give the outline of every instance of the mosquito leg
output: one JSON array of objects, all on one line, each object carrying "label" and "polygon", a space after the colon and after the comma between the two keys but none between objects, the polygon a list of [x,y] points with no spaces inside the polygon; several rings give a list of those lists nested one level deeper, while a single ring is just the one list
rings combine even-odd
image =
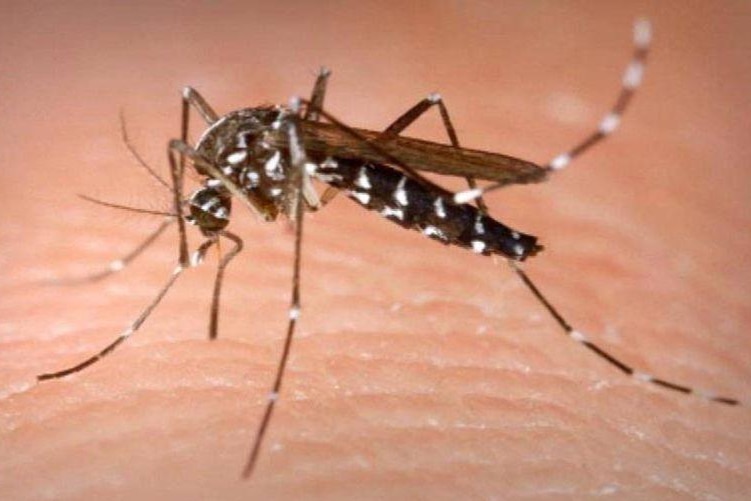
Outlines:
[{"label": "mosquito leg", "polygon": [[[177,279],[177,277],[187,268],[181,264],[178,264],[167,282],[162,288],[152,302],[148,305],[134,322],[116,339],[95,355],[72,367],[56,372],[43,374],[36,376],[39,381],[64,377],[73,373],[78,372],[95,363],[106,356],[113,351],[122,343],[138,330],[152,312],[158,305]],[[211,246],[216,243],[216,238],[207,240],[195,251],[190,260],[190,266],[193,267],[197,266],[202,262],[206,252]]]},{"label": "mosquito leg", "polygon": [[189,121],[189,112],[191,106],[195,109],[208,125],[211,125],[219,119],[218,115],[203,97],[200,93],[191,87],[187,86],[183,89],[182,96],[182,130],[181,138],[187,142],[187,136]]},{"label": "mosquito leg", "polygon": [[319,204],[316,206],[309,206],[309,211],[314,212],[320,210],[326,206],[330,202],[340,193],[339,189],[329,186],[324,191],[319,198]]},{"label": "mosquito leg", "polygon": [[[173,186],[172,190],[173,194],[173,207],[178,225],[179,237],[179,263],[182,268],[189,266],[188,255],[186,229],[185,220],[183,216],[183,196],[184,162],[185,156],[178,150],[174,146],[174,141],[170,141],[168,145],[168,156]],[[176,153],[179,157],[179,161],[175,159]]]},{"label": "mosquito leg", "polygon": [[142,312],[136,320],[111,343],[95,355],[74,366],[60,371],[38,375],[37,378],[40,381],[59,378],[78,372],[95,363],[114,351],[117,347],[135,333],[161,301],[172,286],[178,277],[186,268],[178,264],[168,280],[163,286],[155,298]]},{"label": "mosquito leg", "polygon": [[598,128],[572,149],[554,158],[545,168],[551,170],[561,170],[570,164],[572,160],[591,148],[617,130],[623,114],[627,108],[636,90],[641,83],[651,38],[651,26],[646,20],[639,20],[634,27],[634,52],[631,60],[626,68],[622,81],[622,86],[615,103],[609,112],[600,123]]},{"label": "mosquito leg", "polygon": [[623,373],[640,381],[647,382],[666,389],[686,394],[694,394],[704,399],[728,405],[742,405],[738,399],[719,396],[711,392],[700,390],[665,380],[637,370],[623,362],[591,341],[581,332],[573,328],[534,283],[518,263],[512,260],[508,260],[509,265],[535,297],[549,313],[560,327],[570,338],[579,343]]},{"label": "mosquito leg", "polygon": [[310,99],[310,105],[306,109],[302,120],[317,122],[320,118],[318,110],[322,109],[325,97],[327,84],[331,71],[325,67],[321,67],[318,74]]},{"label": "mosquito leg", "polygon": [[[432,93],[407,111],[385,129],[379,139],[398,136],[404,130],[418,119],[433,106],[438,106],[442,121],[452,146],[460,149],[460,145],[457,134],[449,115],[448,110],[441,96],[436,93]],[[482,197],[477,197],[477,204],[482,213],[488,213],[487,207]],[[471,190],[477,189],[476,180],[472,177],[465,177]]]},{"label": "mosquito leg", "polygon": [[223,256],[217,268],[217,272],[213,291],[209,329],[209,339],[214,341],[218,336],[218,320],[220,296],[222,283],[225,269],[229,263],[243,248],[243,241],[236,235],[227,231],[222,231],[218,234],[234,242],[234,247],[230,252]]},{"label": "mosquito leg", "polygon": [[[209,126],[218,120],[218,116],[204,98],[194,89],[190,87],[185,87],[182,94],[181,139],[187,143],[189,125],[189,113],[191,106],[195,109],[207,123]],[[170,190],[171,188],[168,183],[152,168],[148,164],[140,155],[130,141],[127,131],[124,114],[121,110],[120,117],[121,133],[123,141],[129,151],[140,165],[153,177],[161,184]]]},{"label": "mosquito leg", "polygon": [[[69,285],[99,281],[123,269],[150,246],[174,221],[174,216],[156,211],[151,211],[104,202],[84,195],[78,195],[83,199],[104,206],[136,212],[168,216],[163,223],[132,251],[122,258],[110,262],[106,270],[78,278],[53,280],[49,283],[57,285]],[[121,129],[122,139],[127,148],[139,164],[159,183],[172,191],[172,187],[142,158],[131,142],[128,135],[124,113],[121,111],[119,116]]]},{"label": "mosquito leg", "polygon": [[[414,168],[407,164],[371,138],[369,138],[361,132],[347,125],[327,111],[322,109],[317,109],[318,113],[334,126],[349,136],[363,143],[363,145],[384,159],[388,163],[398,167],[406,173],[413,179],[428,187],[444,194],[449,194],[449,192],[421,174]],[[312,106],[310,102],[300,98],[300,102],[308,106]]]},{"label": "mosquito leg", "polygon": [[[319,121],[320,117],[319,110],[323,107],[328,79],[331,73],[329,69],[321,66],[310,98],[310,105],[306,107],[302,120],[313,122]],[[303,195],[309,211],[317,211],[321,209],[323,205],[309,178],[309,177],[304,178]]]},{"label": "mosquito leg", "polygon": [[[184,87],[182,95],[181,131],[180,142],[170,141],[168,148],[168,156],[170,164],[173,186],[174,209],[177,216],[179,233],[179,256],[180,264],[184,267],[188,265],[187,242],[185,224],[182,209],[182,193],[186,156],[185,149],[177,145],[187,145],[189,126],[190,110],[192,106],[209,125],[219,119],[217,114],[200,94],[191,87]],[[175,154],[179,154],[179,159],[175,160]]]},{"label": "mosquito leg", "polygon": [[157,229],[150,234],[147,238],[128,254],[121,258],[110,262],[106,269],[99,272],[76,278],[60,279],[56,279],[49,282],[55,285],[70,285],[96,282],[114,274],[122,270],[147,249],[175,220],[173,217],[167,217]]},{"label": "mosquito leg", "polygon": [[[599,127],[573,148],[557,156],[549,163],[544,168],[551,172],[561,170],[568,166],[572,161],[616,131],[624,114],[636,90],[641,83],[652,35],[650,22],[642,18],[635,23],[633,35],[634,50],[631,60],[627,66],[622,79],[622,86],[614,105],[601,121]],[[480,189],[473,189],[457,193],[454,201],[465,202],[477,198],[483,194],[505,186],[501,183],[495,183]]]},{"label": "mosquito leg", "polygon": [[[320,111],[323,107],[326,93],[328,80],[331,74],[331,70],[325,67],[320,67],[318,75],[314,87],[312,91],[309,103],[306,107],[303,120],[316,122],[320,120]],[[309,207],[310,211],[318,211],[327,205],[339,192],[336,188],[330,187],[326,189],[321,197],[312,196],[312,187],[308,182],[304,188],[304,195]]]},{"label": "mosquito leg", "polygon": [[[296,177],[296,200],[294,204],[295,240],[293,273],[287,332],[282,353],[277,368],[274,382],[268,398],[264,414],[258,428],[253,443],[248,461],[242,473],[242,477],[247,479],[251,476],[256,465],[262,443],[278,399],[296,325],[301,312],[300,291],[301,248],[303,233],[304,206],[302,198],[302,189],[305,176],[309,176],[306,170],[307,160],[302,139],[299,133],[298,116],[292,116],[286,123],[289,139],[291,163]],[[300,102],[294,101],[293,110],[297,111]]]}]

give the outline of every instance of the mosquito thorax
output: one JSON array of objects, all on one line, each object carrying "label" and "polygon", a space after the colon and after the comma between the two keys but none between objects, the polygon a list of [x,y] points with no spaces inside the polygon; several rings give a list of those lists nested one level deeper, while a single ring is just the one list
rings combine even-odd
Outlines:
[{"label": "mosquito thorax", "polygon": [[[234,111],[222,117],[208,129],[199,140],[196,146],[197,153],[236,183],[261,210],[269,220],[276,219],[279,213],[284,213],[288,203],[288,183],[289,164],[286,152],[272,145],[271,135],[276,134],[290,110],[279,106],[265,106],[267,107],[249,108]],[[211,188],[216,181],[209,176],[204,183],[207,188]],[[198,166],[199,173],[206,175]]]}]

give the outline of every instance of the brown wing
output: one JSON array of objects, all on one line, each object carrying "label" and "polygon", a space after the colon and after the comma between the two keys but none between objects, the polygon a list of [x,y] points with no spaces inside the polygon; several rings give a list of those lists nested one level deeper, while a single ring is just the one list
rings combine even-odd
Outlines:
[{"label": "brown wing", "polygon": [[[383,133],[361,129],[352,129],[360,136],[377,144],[378,148],[395,157],[413,169],[445,175],[467,177],[507,184],[522,184],[542,182],[547,178],[547,170],[533,163],[501,154],[463,148],[458,149],[448,145],[407,137],[380,137]],[[389,159],[349,132],[343,131],[340,126],[327,123],[301,121],[306,151],[313,156],[330,156],[351,159],[363,159],[369,161],[390,164]],[[286,134],[280,134],[271,139],[275,146],[286,146]]]}]

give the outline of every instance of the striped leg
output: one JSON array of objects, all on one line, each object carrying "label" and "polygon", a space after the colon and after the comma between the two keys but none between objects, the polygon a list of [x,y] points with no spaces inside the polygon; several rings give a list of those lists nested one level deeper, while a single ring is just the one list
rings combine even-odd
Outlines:
[{"label": "striped leg", "polygon": [[121,271],[153,244],[156,240],[174,221],[174,217],[169,216],[152,233],[133,250],[123,257],[112,261],[103,270],[80,277],[53,279],[46,282],[52,285],[72,285],[97,282]]},{"label": "striped leg", "polygon": [[[179,263],[167,281],[160,290],[154,299],[142,312],[133,323],[120,334],[116,339],[95,355],[74,366],[60,371],[38,375],[37,380],[42,381],[52,379],[61,378],[80,371],[102,359],[112,352],[138,330],[152,312],[158,305],[178,278],[186,268]],[[200,262],[203,255],[214,242],[213,240],[207,240],[196,252],[201,257],[195,257],[191,260],[196,263]]]},{"label": "striped leg", "polygon": [[[573,148],[557,156],[544,167],[549,171],[557,171],[565,168],[575,159],[610,135],[617,130],[623,114],[626,110],[636,90],[641,83],[652,34],[649,21],[642,19],[635,22],[633,35],[634,47],[634,52],[631,60],[627,67],[623,76],[621,89],[614,105],[601,121],[597,129],[591,133],[582,141]],[[457,203],[464,203],[477,198],[484,194],[505,186],[501,183],[494,183],[480,189],[472,189],[457,193],[454,198]]]},{"label": "striped leg", "polygon": [[186,153],[193,150],[187,144],[188,138],[190,114],[191,107],[197,111],[209,126],[218,120],[218,115],[200,94],[191,87],[184,87],[181,99],[182,104],[181,119],[181,135],[179,141],[171,140],[168,145],[168,156],[171,169],[174,210],[177,220],[179,232],[179,262],[182,267],[188,267],[187,242],[185,224],[182,205],[183,199],[182,192],[186,157],[191,156]]},{"label": "striped leg", "polygon": [[534,283],[518,263],[512,260],[507,260],[510,266],[536,298],[545,308],[564,332],[572,339],[585,347],[595,354],[615,367],[623,373],[641,381],[647,382],[666,389],[686,394],[693,394],[708,400],[732,406],[741,405],[740,401],[736,399],[717,395],[713,393],[665,380],[637,370],[617,358],[591,341],[581,332],[573,328]]},{"label": "striped leg", "polygon": [[[242,477],[246,479],[251,476],[257,463],[261,447],[277,401],[279,397],[296,325],[301,313],[300,290],[300,276],[304,210],[303,197],[303,189],[305,177],[309,175],[306,170],[307,158],[300,133],[298,118],[297,114],[286,121],[291,161],[295,175],[294,184],[296,190],[292,217],[295,224],[295,241],[292,284],[287,332],[281,356],[277,368],[273,385],[268,397],[265,410],[254,439],[248,461],[242,472]],[[299,100],[293,100],[292,109],[297,113],[299,106]]]},{"label": "striped leg", "polygon": [[[217,271],[212,298],[209,331],[209,339],[212,340],[216,339],[218,335],[218,323],[219,305],[221,289],[225,268],[234,257],[242,251],[243,247],[243,241],[236,235],[227,231],[222,231],[218,234],[230,240],[234,243],[234,247],[230,252],[223,256],[217,267]],[[198,263],[190,263],[194,265]]]},{"label": "striped leg", "polygon": [[[327,67],[321,67],[312,91],[308,107],[307,105],[303,116],[303,120],[315,122],[319,121],[321,116],[319,111],[323,108],[327,87],[328,79],[332,73]],[[329,202],[335,198],[339,190],[333,187],[327,187],[324,193],[319,197],[315,195],[312,186],[308,184],[304,189],[304,195],[310,211],[317,211],[326,206]]]},{"label": "striped leg", "polygon": [[[172,185],[170,186],[142,160],[128,139],[124,120],[121,115],[122,134],[126,145],[143,167],[162,184],[166,186],[173,194],[173,213],[169,214],[170,221],[166,221],[161,228],[148,237],[146,241],[124,259],[113,262],[110,267],[115,272],[143,251],[173,220],[177,221],[179,229],[179,261],[175,269],[152,302],[146,307],[135,321],[116,339],[95,355],[72,367],[60,371],[38,375],[39,381],[64,377],[80,371],[105,357],[136,332],[161,301],[177,279],[191,263],[199,264],[209,247],[215,243],[215,239],[205,241],[189,261],[185,223],[183,216],[183,200],[182,191],[184,175],[186,143],[188,132],[190,106],[194,107],[208,123],[212,123],[218,119],[217,115],[199,94],[187,86],[183,92],[182,101],[181,141],[170,141],[167,149]],[[126,208],[132,210],[139,210],[120,206],[117,208]],[[110,273],[104,273],[102,277]]]},{"label": "striped leg", "polygon": [[[106,278],[122,270],[146,250],[174,221],[174,214],[142,209],[106,202],[84,195],[78,195],[85,200],[103,206],[140,213],[166,216],[165,220],[141,243],[133,250],[121,258],[111,261],[106,269],[82,277],[55,279],[45,282],[54,285],[71,285],[95,282]],[[136,160],[157,182],[171,191],[171,187],[140,155],[128,137],[124,115],[121,110],[120,120],[122,139],[128,150]]]},{"label": "striped leg", "polygon": [[310,99],[310,106],[307,107],[303,116],[303,119],[309,121],[317,122],[320,118],[319,110],[323,108],[325,97],[328,79],[331,73],[329,69],[325,67],[321,67],[318,74]]},{"label": "striped leg", "polygon": [[[391,153],[377,142],[370,139],[357,130],[347,125],[327,111],[323,109],[317,109],[318,113],[334,126],[349,136],[361,142],[366,147],[376,153],[388,163],[399,168],[404,172],[410,175],[409,177],[425,186],[429,187],[439,192],[449,193],[444,189],[424,176],[414,168],[410,166],[395,155]],[[311,102],[301,98],[300,103],[310,107]]]},{"label": "striped leg", "polygon": [[[418,119],[433,106],[438,106],[443,124],[452,146],[456,148],[461,148],[456,131],[451,120],[447,109],[441,95],[436,93],[432,93],[411,108],[386,128],[379,138],[386,139],[390,137],[396,137],[404,130]],[[488,212],[487,206],[480,195],[476,200],[477,205],[481,212],[486,213]],[[473,177],[466,177],[470,190],[474,190],[477,188],[476,181]]]}]

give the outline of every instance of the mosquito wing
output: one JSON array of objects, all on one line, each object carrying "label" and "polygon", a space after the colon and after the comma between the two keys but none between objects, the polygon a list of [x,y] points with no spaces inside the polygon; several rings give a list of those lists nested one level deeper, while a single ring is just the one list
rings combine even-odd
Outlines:
[{"label": "mosquito wing", "polygon": [[[400,136],[384,136],[379,132],[362,129],[343,130],[339,125],[307,121],[301,121],[306,151],[313,157],[328,156],[349,159],[361,159],[373,162],[391,164],[389,158],[367,144],[363,139],[376,144],[378,149],[396,158],[413,169],[445,175],[473,178],[506,184],[524,184],[541,182],[547,179],[547,170],[533,163],[502,154],[456,147],[419,139]],[[279,134],[272,137],[273,145],[286,147],[287,135]]]}]

